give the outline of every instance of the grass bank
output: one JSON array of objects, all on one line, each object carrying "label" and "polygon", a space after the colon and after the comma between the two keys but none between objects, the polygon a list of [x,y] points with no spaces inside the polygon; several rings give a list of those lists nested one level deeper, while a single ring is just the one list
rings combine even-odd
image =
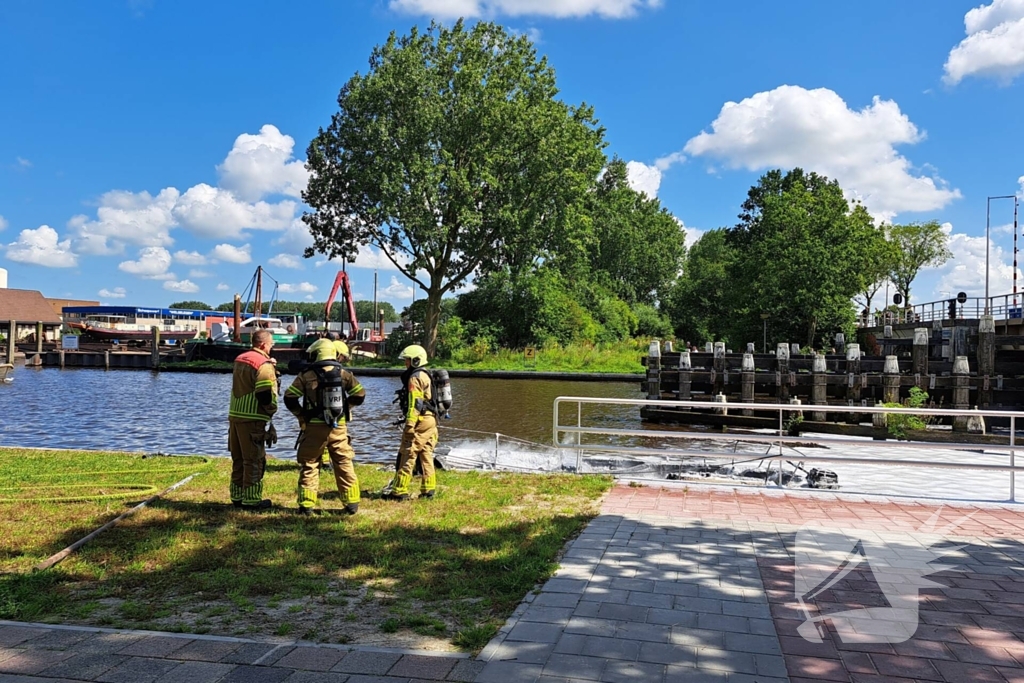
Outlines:
[{"label": "grass bank", "polygon": [[[611,484],[607,478],[472,472],[441,472],[437,498],[401,504],[365,497],[359,515],[347,517],[329,513],[339,507],[332,478],[322,477],[325,514],[307,519],[294,514],[297,471],[294,462],[269,460],[266,481],[267,495],[284,508],[261,514],[246,513],[225,503],[231,462],[223,459],[149,457],[116,453],[0,449],[0,538],[0,618],[247,636],[288,636],[323,642],[470,650],[481,649],[527,592],[554,571],[559,550],[597,513],[599,499]],[[34,573],[31,567],[147,497],[146,490],[161,489],[197,471],[200,476],[102,534],[52,569]],[[391,476],[377,465],[357,466],[363,490],[379,490]]]}]

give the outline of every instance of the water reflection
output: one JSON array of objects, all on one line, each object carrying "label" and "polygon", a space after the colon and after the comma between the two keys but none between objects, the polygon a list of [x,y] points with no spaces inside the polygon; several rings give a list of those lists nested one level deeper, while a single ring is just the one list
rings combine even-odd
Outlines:
[{"label": "water reflection", "polygon": [[[138,451],[145,452],[227,454],[227,399],[231,381],[230,375],[82,369],[28,368],[17,366],[12,384],[0,385],[0,445],[11,446]],[[616,398],[641,398],[638,383],[452,378],[454,404],[451,420],[441,420],[441,439],[447,443],[491,444],[497,433],[533,443],[552,444],[552,403],[559,394]],[[399,378],[359,377],[367,393],[367,400],[355,413],[351,432],[357,457],[362,461],[391,462],[398,448],[401,428],[392,423],[400,417],[393,401]],[[585,407],[585,423],[638,428],[640,424],[638,407]],[[275,421],[281,441],[270,453],[279,458],[293,457],[298,423],[282,408],[282,413]]]}]

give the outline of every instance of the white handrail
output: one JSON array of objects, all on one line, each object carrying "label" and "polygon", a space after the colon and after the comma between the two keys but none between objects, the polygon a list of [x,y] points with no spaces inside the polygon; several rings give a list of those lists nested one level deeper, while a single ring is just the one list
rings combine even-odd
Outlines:
[{"label": "white handrail", "polygon": [[[778,413],[778,434],[718,434],[706,432],[657,431],[658,438],[742,442],[770,443],[779,447],[779,454],[766,454],[761,459],[771,461],[791,460],[792,456],[782,455],[783,442],[792,445],[819,445],[822,439],[787,436],[783,418],[786,413],[810,411],[842,413],[927,416],[978,417],[1004,417],[1010,420],[1009,444],[971,443],[942,443],[943,450],[959,451],[983,449],[1009,455],[1009,465],[896,459],[892,458],[865,458],[802,454],[800,460],[818,462],[1007,471],[1010,477],[1010,500],[1015,502],[1015,473],[1024,469],[1015,465],[1015,428],[1018,411],[1002,410],[972,410],[936,408],[904,408],[799,404],[736,403],[720,404],[707,401],[598,398],[593,397],[559,396],[553,402],[553,446],[561,449],[568,445],[560,443],[560,434],[574,434],[572,446],[578,449],[578,465],[584,451],[627,453],[637,455],[667,455],[674,451],[583,443],[583,435],[652,437],[656,434],[650,430],[586,427],[582,425],[582,404],[695,408],[711,411],[717,408],[743,409]],[[933,450],[941,444],[913,441],[886,441],[886,448],[900,448],[910,450]],[[577,425],[562,425],[559,420],[559,407],[564,403],[577,405]],[[865,446],[865,441],[846,438],[828,438],[829,445]],[[702,452],[700,456],[710,458],[734,458],[734,452]]]}]

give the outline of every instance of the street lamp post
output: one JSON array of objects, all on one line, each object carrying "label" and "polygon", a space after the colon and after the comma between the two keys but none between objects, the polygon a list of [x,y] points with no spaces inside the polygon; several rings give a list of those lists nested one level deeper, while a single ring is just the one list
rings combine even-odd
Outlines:
[{"label": "street lamp post", "polygon": [[986,261],[985,296],[984,315],[990,314],[990,292],[989,288],[990,280],[990,204],[993,199],[1014,199],[1016,203],[1016,195],[1005,195],[1003,196],[993,196],[987,197],[986,216]]},{"label": "street lamp post", "polygon": [[768,313],[762,313],[760,315],[763,321],[763,353],[767,354],[766,331],[766,326],[769,315]]}]

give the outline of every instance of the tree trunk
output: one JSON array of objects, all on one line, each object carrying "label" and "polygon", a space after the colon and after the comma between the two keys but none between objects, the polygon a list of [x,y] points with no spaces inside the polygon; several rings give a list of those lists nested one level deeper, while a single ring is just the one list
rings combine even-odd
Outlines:
[{"label": "tree trunk", "polygon": [[816,318],[812,318],[809,323],[808,329],[807,346],[813,349],[814,347],[814,340],[816,332]]},{"label": "tree trunk", "polygon": [[440,289],[440,282],[436,283],[432,281],[430,290],[427,293],[427,301],[424,325],[424,332],[423,345],[427,352],[429,358],[433,358],[435,354],[437,339],[437,329],[439,321],[440,307],[442,296]]}]

